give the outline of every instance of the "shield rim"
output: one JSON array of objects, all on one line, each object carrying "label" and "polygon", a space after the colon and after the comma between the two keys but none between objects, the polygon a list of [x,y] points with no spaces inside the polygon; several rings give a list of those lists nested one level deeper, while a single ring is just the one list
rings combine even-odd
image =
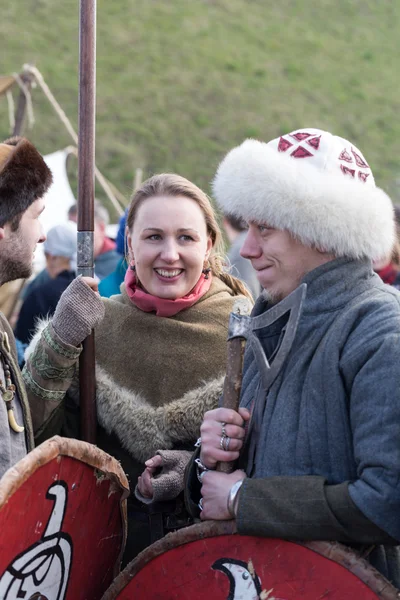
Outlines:
[{"label": "shield rim", "polygon": [[[186,544],[203,539],[225,535],[238,535],[235,521],[205,521],[170,533],[147,548],[128,564],[125,568],[114,580],[103,596],[101,600],[116,600],[120,594],[135,576],[142,569],[155,558],[168,551]],[[361,580],[368,587],[382,600],[399,600],[400,592],[382,575],[364,559],[351,549],[338,542],[320,541],[306,541],[302,542],[287,540],[293,543],[307,548],[339,564]]]}]

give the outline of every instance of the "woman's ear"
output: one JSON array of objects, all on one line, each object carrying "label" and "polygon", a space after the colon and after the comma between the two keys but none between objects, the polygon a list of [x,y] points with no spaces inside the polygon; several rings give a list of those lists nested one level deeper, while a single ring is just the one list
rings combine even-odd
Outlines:
[{"label": "woman's ear", "polygon": [[130,260],[134,259],[134,256],[132,246],[132,236],[127,226],[125,232],[127,243],[127,245],[129,257]]},{"label": "woman's ear", "polygon": [[211,236],[208,236],[206,250],[205,258],[207,261],[209,257],[213,246],[213,242],[212,241]]}]

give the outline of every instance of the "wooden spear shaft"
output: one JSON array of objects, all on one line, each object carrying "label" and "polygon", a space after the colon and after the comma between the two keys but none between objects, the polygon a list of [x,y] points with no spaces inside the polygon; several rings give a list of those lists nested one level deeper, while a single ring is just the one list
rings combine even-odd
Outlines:
[{"label": "wooden spear shaft", "polygon": [[[79,129],[78,152],[78,242],[77,269],[78,275],[94,277],[93,237],[94,233],[94,200],[95,180],[94,176],[95,162],[95,108],[96,86],[96,0],[80,0],[79,62]],[[80,378],[81,439],[95,444],[97,420],[95,397],[95,347],[93,331],[90,336],[84,341],[79,366]]]}]

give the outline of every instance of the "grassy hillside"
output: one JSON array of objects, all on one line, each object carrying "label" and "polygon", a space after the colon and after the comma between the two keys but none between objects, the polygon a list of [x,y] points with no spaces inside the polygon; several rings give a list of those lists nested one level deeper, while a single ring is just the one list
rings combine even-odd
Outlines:
[{"label": "grassy hillside", "polygon": [[[193,180],[208,191],[217,164],[227,150],[248,136],[266,140],[297,127],[317,126],[347,137],[359,145],[373,168],[378,183],[398,199],[396,180],[399,176],[398,142],[400,138],[399,99],[398,86],[400,3],[388,0],[249,0],[98,0],[97,105],[97,162],[100,169],[128,196],[135,167],[142,167],[147,175],[154,172],[173,170]],[[24,62],[34,62],[76,127],[77,121],[78,34],[78,0],[25,0],[3,5],[0,23],[0,74],[7,74],[20,69]],[[38,89],[34,94],[36,125],[28,134],[45,153],[70,143],[69,136]],[[8,134],[7,104],[3,99],[0,103],[0,133],[3,138]]]}]

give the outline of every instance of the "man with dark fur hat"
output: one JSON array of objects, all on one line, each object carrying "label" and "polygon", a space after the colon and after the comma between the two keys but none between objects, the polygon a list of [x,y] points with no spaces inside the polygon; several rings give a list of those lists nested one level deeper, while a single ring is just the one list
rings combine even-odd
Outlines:
[{"label": "man with dark fur hat", "polygon": [[[39,220],[40,215],[44,209],[44,196],[52,182],[52,175],[44,160],[33,145],[27,139],[15,137],[0,144],[0,285],[19,278],[28,278],[31,274],[34,251],[37,243],[42,243],[46,239]],[[14,336],[10,326],[5,317],[0,312],[0,476],[34,447],[33,435],[30,411],[22,378],[18,366]]]},{"label": "man with dark fur hat", "polygon": [[[384,284],[373,271],[371,262],[390,254],[394,239],[393,205],[387,195],[375,185],[372,172],[362,153],[351,142],[318,129],[301,129],[265,143],[250,139],[231,151],[220,164],[214,183],[214,195],[223,211],[244,219],[250,226],[241,253],[252,262],[264,290],[252,311],[250,337],[245,353],[240,411],[221,408],[206,413],[201,429],[200,462],[189,469],[187,501],[193,516],[209,519],[235,519],[239,534],[299,540],[334,540],[356,546],[390,580],[400,588],[400,292]],[[236,460],[241,450],[240,468],[229,475],[214,470],[218,461]],[[243,425],[252,415],[246,436]]]}]

